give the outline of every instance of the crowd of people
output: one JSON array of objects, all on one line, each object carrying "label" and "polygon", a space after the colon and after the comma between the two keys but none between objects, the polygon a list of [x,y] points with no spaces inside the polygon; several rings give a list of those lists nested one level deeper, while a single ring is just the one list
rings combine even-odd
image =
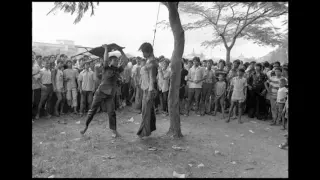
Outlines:
[{"label": "crowd of people", "polygon": [[[129,106],[145,118],[155,121],[153,113],[168,116],[168,95],[170,86],[171,66],[170,60],[164,56],[154,57],[152,47],[149,43],[145,43],[139,48],[143,53],[143,57],[127,58],[121,49],[114,48],[121,52],[121,56],[113,55],[108,58],[107,45],[104,58],[92,58],[87,55],[80,57],[69,57],[63,54],[42,57],[33,52],[32,81],[33,96],[32,103],[32,121],[39,119],[43,108],[47,118],[73,113],[82,116],[87,113],[92,118],[96,112],[107,111],[110,118],[116,118],[108,109],[122,110],[125,106]],[[222,59],[215,63],[212,59],[202,60],[197,56],[192,59],[181,59],[181,80],[179,92],[180,106],[180,114],[188,117],[193,110],[196,116],[217,116],[218,111],[228,124],[231,119],[238,119],[238,123],[242,123],[241,116],[247,114],[249,118],[256,118],[260,120],[272,120],[270,125],[281,125],[283,129],[287,129],[288,119],[288,64],[281,64],[277,62],[270,63],[244,62],[238,59],[229,64]],[[110,91],[101,87],[108,84],[106,78],[116,78],[115,90]],[[124,68],[107,71],[105,67],[120,67]],[[105,94],[114,94],[113,98],[107,98]],[[57,99],[55,103],[51,103],[54,95]],[[141,124],[138,135],[142,133],[143,129]],[[111,126],[114,131],[116,125],[112,122]],[[60,123],[67,123],[62,117]],[[148,131],[146,137],[156,128]],[[124,57],[128,62],[123,64]],[[119,72],[119,76],[112,75]],[[286,147],[286,143],[280,147]],[[154,60],[150,61],[151,56]]]}]

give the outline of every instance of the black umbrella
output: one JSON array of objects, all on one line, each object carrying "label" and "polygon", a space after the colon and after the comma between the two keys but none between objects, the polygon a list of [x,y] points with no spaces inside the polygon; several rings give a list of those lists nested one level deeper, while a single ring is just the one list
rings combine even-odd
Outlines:
[{"label": "black umbrella", "polygon": [[[100,46],[95,48],[94,48],[90,50],[88,50],[79,54],[72,56],[74,57],[84,54],[88,52],[91,54],[99,57],[102,58],[104,57],[104,51],[105,51],[104,47]],[[119,48],[124,49],[125,47],[118,46],[117,44],[113,43],[112,44],[108,44],[108,52],[110,52],[114,51]]]},{"label": "black umbrella", "polygon": [[[104,51],[105,51],[104,47],[100,47],[102,46],[98,47],[97,47],[90,50],[88,52],[92,54],[101,58],[105,57],[104,56]],[[109,44],[108,47],[108,52],[111,52],[117,50],[119,48],[124,49],[125,47],[118,46],[117,44],[113,43],[111,44]]]}]

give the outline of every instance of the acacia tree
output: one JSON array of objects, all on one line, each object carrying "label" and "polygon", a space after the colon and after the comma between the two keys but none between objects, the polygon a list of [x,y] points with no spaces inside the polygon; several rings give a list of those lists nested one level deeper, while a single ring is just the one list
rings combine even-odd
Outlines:
[{"label": "acacia tree", "polygon": [[[180,2],[179,10],[183,13],[200,18],[198,20],[183,25],[184,30],[192,30],[204,28],[212,28],[214,31],[212,40],[208,40],[201,43],[201,46],[210,47],[214,47],[222,43],[226,49],[226,61],[230,63],[230,53],[237,39],[242,37],[248,40],[252,40],[259,45],[270,45],[274,46],[278,44],[281,38],[280,33],[275,32],[280,28],[274,27],[271,22],[271,18],[279,17],[288,13],[288,8],[286,3],[282,2]],[[168,25],[168,23],[163,20],[160,24]]]},{"label": "acacia tree", "polygon": [[[180,120],[179,107],[179,91],[181,78],[181,62],[184,49],[185,40],[184,31],[182,27],[179,15],[178,8],[178,2],[162,2],[162,4],[166,6],[169,12],[169,20],[171,28],[173,33],[174,39],[174,48],[171,59],[171,71],[172,69],[171,77],[169,93],[169,106],[170,126],[169,130],[167,134],[176,138],[182,137]],[[64,12],[74,14],[72,13],[77,12],[77,17],[74,22],[75,24],[79,23],[83,16],[85,12],[91,9],[91,16],[94,15],[94,10],[95,6],[93,2],[55,2],[54,7],[48,14],[55,11],[59,9]]]}]

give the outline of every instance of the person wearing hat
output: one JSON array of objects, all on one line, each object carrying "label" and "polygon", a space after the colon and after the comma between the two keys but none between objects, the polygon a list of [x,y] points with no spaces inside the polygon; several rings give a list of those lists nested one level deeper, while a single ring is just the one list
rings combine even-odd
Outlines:
[{"label": "person wearing hat", "polygon": [[93,98],[93,102],[89,111],[87,115],[85,127],[80,133],[83,134],[88,130],[89,125],[97,111],[98,107],[100,106],[103,101],[105,101],[106,109],[108,113],[109,121],[109,127],[112,131],[112,137],[116,138],[120,136],[117,131],[115,105],[114,101],[117,85],[117,81],[120,76],[120,74],[124,69],[128,62],[128,59],[124,52],[122,48],[116,44],[113,44],[113,48],[121,53],[122,57],[120,60],[120,65],[118,65],[118,58],[115,56],[109,56],[108,45],[104,44],[102,47],[104,48],[104,62],[102,76],[101,83],[95,93]]}]

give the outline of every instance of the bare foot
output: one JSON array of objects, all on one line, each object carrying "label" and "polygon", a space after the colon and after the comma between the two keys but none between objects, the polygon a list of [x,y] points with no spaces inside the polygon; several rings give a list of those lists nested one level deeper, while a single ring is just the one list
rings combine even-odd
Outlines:
[{"label": "bare foot", "polygon": [[80,132],[82,135],[87,131],[88,127],[86,125],[85,129],[80,131]]},{"label": "bare foot", "polygon": [[115,130],[112,130],[112,137],[115,138],[121,137],[119,133]]}]

